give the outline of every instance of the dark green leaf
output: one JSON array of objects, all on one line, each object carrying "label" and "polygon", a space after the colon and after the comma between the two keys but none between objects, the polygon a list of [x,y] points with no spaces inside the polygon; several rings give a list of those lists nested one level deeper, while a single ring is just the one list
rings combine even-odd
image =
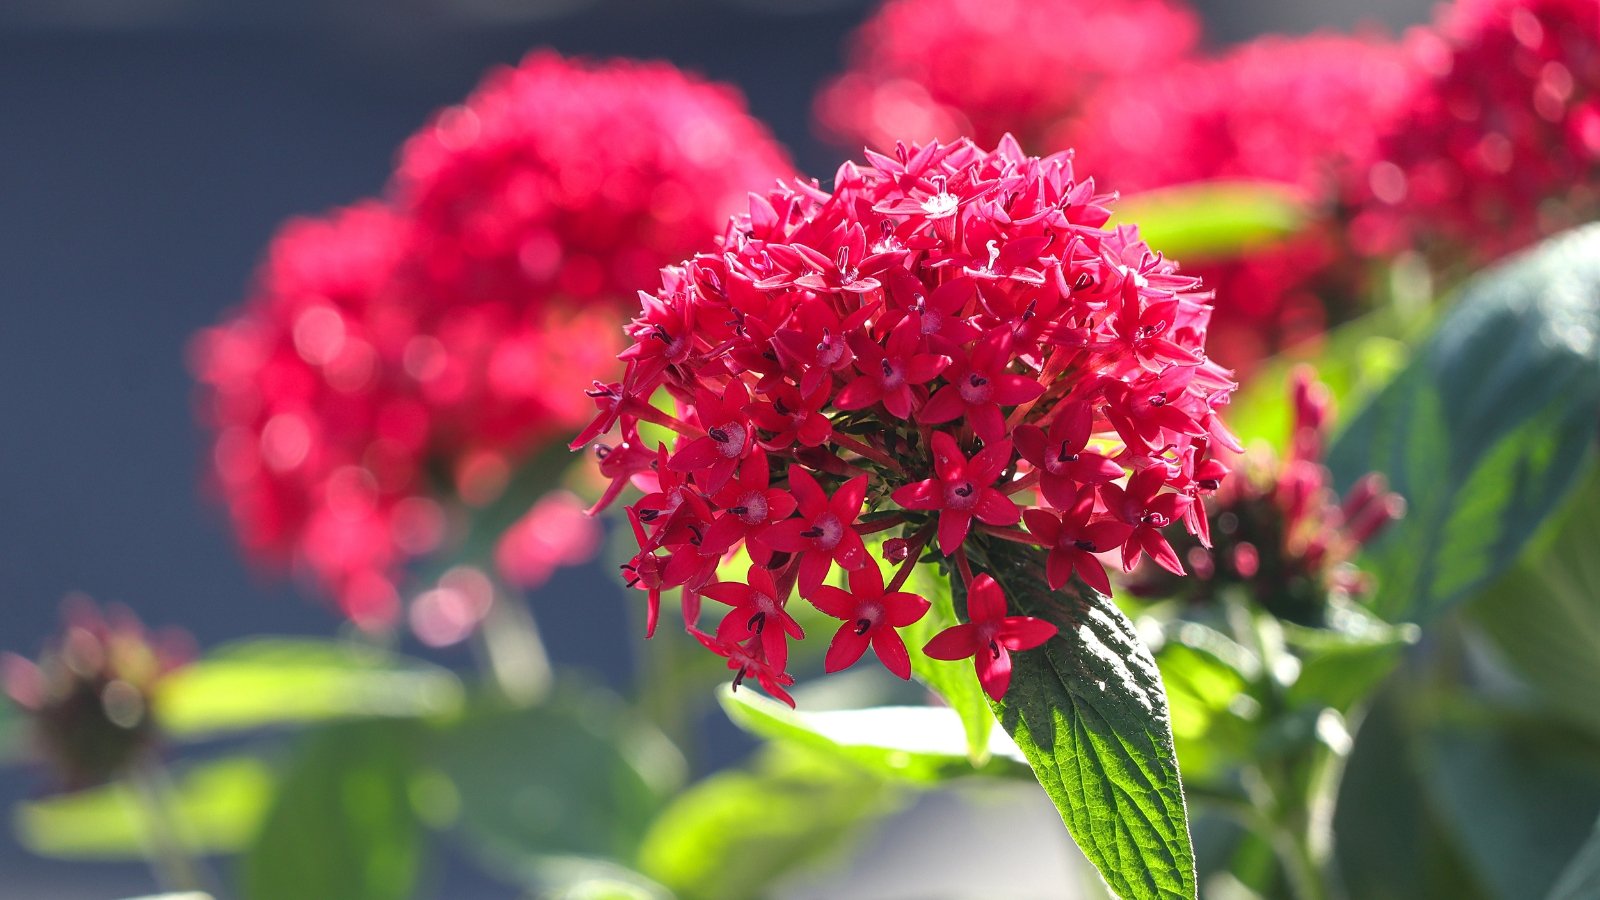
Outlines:
[{"label": "dark green leaf", "polygon": [[1550,540],[1535,548],[1472,605],[1468,613],[1536,692],[1543,704],[1600,737],[1600,622],[1600,554],[1596,553],[1596,539],[1600,532],[1600,477],[1591,477],[1570,501]]},{"label": "dark green leaf", "polygon": [[[1013,614],[1035,616],[1054,622],[1061,632],[1040,648],[1013,655],[1013,679],[1003,702],[994,704],[997,717],[1022,750],[1080,848],[1116,893],[1125,898],[1194,898],[1196,890],[1195,864],[1165,696],[1157,666],[1124,614],[1108,599],[1086,589],[1051,592],[1045,584],[1042,554],[1007,544],[987,548],[987,569],[1005,590]],[[965,608],[964,592],[957,597],[960,610]]]},{"label": "dark green leaf", "polygon": [[1508,900],[1544,896],[1591,832],[1600,802],[1600,745],[1535,720],[1507,719],[1482,722],[1447,722],[1429,732],[1422,747],[1430,799],[1459,840],[1466,857],[1494,897]]},{"label": "dark green leaf", "polygon": [[832,857],[853,844],[862,828],[899,808],[902,797],[889,782],[856,769],[791,748],[776,748],[766,753],[752,770],[734,770],[715,775],[684,792],[655,821],[643,842],[639,855],[640,869],[687,900],[737,900],[764,895],[779,876]]},{"label": "dark green leaf", "polygon": [[[95,788],[26,802],[15,808],[15,820],[20,841],[33,852],[45,856],[78,859],[144,859],[152,845],[147,811],[129,786],[119,782]],[[172,812],[183,846],[200,853],[225,853],[238,851],[252,839],[272,799],[272,776],[266,765],[255,758],[230,758],[191,767],[177,775],[171,799]]]},{"label": "dark green leaf", "polygon": [[371,647],[332,641],[301,638],[260,638],[222,648],[163,680],[154,699],[155,715],[165,733],[178,737],[200,737],[235,730],[344,717],[373,715],[416,716],[446,712],[460,705],[460,682],[448,670]]},{"label": "dark green leaf", "polygon": [[[882,776],[923,783],[930,783],[974,773],[959,715],[944,707],[890,707],[814,712],[796,710],[748,691],[720,690],[719,699],[730,719],[742,729],[767,739],[806,747],[821,756],[836,758]],[[995,740],[985,749],[984,758],[995,757],[983,769],[996,775],[1026,766],[1019,750],[1008,740]]]},{"label": "dark green leaf", "polygon": [[1374,609],[1388,620],[1423,620],[1435,616],[1490,581],[1513,562],[1528,539],[1582,475],[1600,415],[1600,226],[1590,226],[1559,237],[1468,282],[1452,311],[1406,369],[1353,420],[1332,446],[1327,460],[1342,491],[1367,471],[1382,471],[1410,505],[1406,517],[1388,529],[1366,555],[1367,566],[1380,577]]},{"label": "dark green leaf", "polygon": [[1598,824],[1590,837],[1568,865],[1546,900],[1592,900],[1600,895],[1600,824]]},{"label": "dark green leaf", "polygon": [[459,827],[469,849],[503,872],[551,886],[570,884],[578,874],[607,869],[606,860],[631,860],[646,827],[682,778],[683,759],[657,731],[632,717],[616,698],[603,692],[566,687],[539,708],[478,710],[440,728],[433,738],[433,760],[459,796]]},{"label": "dark green leaf", "polygon": [[1364,900],[1488,900],[1485,892],[1453,837],[1430,804],[1417,757],[1413,716],[1393,687],[1382,693],[1362,723],[1339,785],[1334,820],[1335,859],[1348,897]]},{"label": "dark green leaf", "polygon": [[1303,227],[1308,217],[1308,205],[1302,193],[1279,182],[1220,180],[1179,185],[1126,196],[1117,201],[1114,223],[1135,223],[1149,245],[1170,257],[1189,262],[1230,257],[1292,235]]},{"label": "dark green leaf", "polygon": [[256,840],[243,859],[241,877],[244,896],[256,900],[279,900],[290,897],[311,900],[387,900],[410,897],[420,865],[423,834],[411,800],[421,726],[412,720],[390,719],[348,722],[325,726],[308,735],[295,761],[282,782],[276,802]]}]

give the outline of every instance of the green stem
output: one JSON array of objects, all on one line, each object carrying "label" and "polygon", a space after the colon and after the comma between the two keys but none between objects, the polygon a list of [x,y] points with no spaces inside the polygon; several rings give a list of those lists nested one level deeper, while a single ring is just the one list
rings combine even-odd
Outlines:
[{"label": "green stem", "polygon": [[136,762],[125,775],[125,780],[145,821],[151,867],[161,889],[172,892],[196,892],[205,890],[207,878],[184,838],[171,802],[173,793],[169,777],[159,761],[151,757]]},{"label": "green stem", "polygon": [[519,706],[534,706],[549,695],[553,678],[548,655],[530,606],[521,597],[498,588],[488,612],[475,634],[480,652],[480,659],[506,699]]}]

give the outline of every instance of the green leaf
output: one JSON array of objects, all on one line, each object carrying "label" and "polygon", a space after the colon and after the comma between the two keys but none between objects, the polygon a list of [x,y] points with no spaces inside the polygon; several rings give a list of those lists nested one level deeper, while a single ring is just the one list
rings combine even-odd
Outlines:
[{"label": "green leaf", "polygon": [[1506,718],[1487,722],[1448,722],[1428,732],[1423,743],[1424,770],[1431,802],[1443,813],[1442,818],[1457,837],[1472,868],[1479,873],[1492,896],[1506,900],[1542,896],[1551,888],[1592,830],[1596,809],[1600,809],[1600,746],[1534,720]]},{"label": "green leaf", "polygon": [[640,870],[687,900],[736,900],[765,895],[775,879],[796,870],[832,858],[856,843],[862,828],[900,808],[903,796],[891,783],[867,773],[789,747],[774,747],[763,755],[752,770],[725,771],[693,786],[668,806],[650,828],[639,851]]},{"label": "green leaf", "polygon": [[[35,854],[66,859],[146,859],[153,842],[147,814],[131,787],[119,782],[94,788],[22,803],[15,809],[15,824],[20,841]],[[228,853],[240,850],[251,840],[272,799],[272,776],[265,764],[254,758],[238,757],[191,766],[176,777],[171,801],[173,818],[184,846],[200,853]]]},{"label": "green leaf", "polygon": [[683,759],[665,738],[629,713],[613,695],[564,685],[545,705],[526,709],[481,709],[441,726],[431,738],[431,761],[452,786],[459,803],[459,830],[468,848],[498,870],[553,889],[597,873],[626,877],[611,860],[631,860],[647,826],[683,778]]},{"label": "green leaf", "polygon": [[1390,625],[1359,609],[1335,609],[1329,615],[1328,628],[1312,628],[1285,622],[1282,626],[1285,642],[1300,660],[1300,672],[1287,689],[1287,698],[1292,705],[1304,707],[1330,707],[1341,712],[1347,712],[1370,694],[1397,665],[1404,649],[1419,640],[1420,630],[1414,625]]},{"label": "green leaf", "polygon": [[281,784],[277,800],[259,834],[242,861],[241,882],[244,897],[265,900],[293,897],[314,900],[395,900],[411,896],[423,848],[420,824],[412,802],[420,724],[396,718],[329,724],[309,734]]},{"label": "green leaf", "polygon": [[1600,824],[1597,824],[1589,839],[1570,862],[1546,900],[1592,900],[1600,895]]},{"label": "green leaf", "polygon": [[165,733],[180,738],[204,737],[230,731],[355,716],[413,716],[443,713],[458,707],[462,695],[459,681],[447,670],[370,647],[341,642],[296,638],[259,638],[222,648],[163,679],[154,698],[155,715]]},{"label": "green leaf", "polygon": [[1251,694],[1252,686],[1260,674],[1260,661],[1253,653],[1216,630],[1197,623],[1187,622],[1172,627],[1155,655],[1166,692],[1177,753],[1188,779],[1224,777],[1245,755],[1254,742],[1261,705]]},{"label": "green leaf", "polygon": [[[1003,702],[993,704],[998,718],[1022,750],[1080,848],[1118,895],[1124,898],[1195,898],[1195,863],[1165,694],[1156,664],[1124,614],[1109,599],[1087,589],[1050,592],[1045,583],[1042,554],[999,543],[986,548],[987,570],[1003,586],[1013,614],[1041,617],[1057,625],[1060,633],[1038,649],[1013,654],[1012,682]],[[956,598],[964,610],[964,590]]]},{"label": "green leaf", "polygon": [[1600,732],[1600,624],[1600,556],[1595,553],[1596,535],[1600,535],[1600,477],[1591,476],[1558,520],[1551,539],[1529,553],[1473,603],[1468,612],[1519,675],[1525,679],[1546,706],[1598,737]]},{"label": "green leaf", "polygon": [[1217,180],[1180,185],[1122,197],[1117,204],[1112,224],[1135,223],[1148,244],[1166,255],[1188,262],[1229,258],[1292,235],[1305,226],[1310,208],[1302,193],[1285,184],[1265,181]]},{"label": "green leaf", "polygon": [[959,717],[965,734],[967,753],[973,765],[982,765],[990,754],[995,718],[970,662],[934,660],[922,653],[921,648],[938,633],[957,624],[950,581],[932,566],[918,565],[912,571],[903,589],[919,595],[930,601],[930,609],[920,620],[901,632],[909,649],[913,677],[938,694]]},{"label": "green leaf", "polygon": [[1328,462],[1342,491],[1368,471],[1383,472],[1409,505],[1406,517],[1386,530],[1366,554],[1366,567],[1380,577],[1373,608],[1390,621],[1430,619],[1489,582],[1512,563],[1543,520],[1577,482],[1586,465],[1600,413],[1600,225],[1562,235],[1468,282],[1450,314],[1405,370],[1351,421],[1329,451]]},{"label": "green leaf", "polygon": [[[836,758],[882,776],[921,783],[933,783],[974,773],[960,717],[950,709],[937,707],[886,707],[818,712],[798,711],[750,692],[723,687],[717,696],[731,721],[741,728],[766,739],[805,747],[825,757]],[[998,733],[985,751],[985,759],[995,757],[983,770],[997,775],[1027,764],[1017,747]]]}]

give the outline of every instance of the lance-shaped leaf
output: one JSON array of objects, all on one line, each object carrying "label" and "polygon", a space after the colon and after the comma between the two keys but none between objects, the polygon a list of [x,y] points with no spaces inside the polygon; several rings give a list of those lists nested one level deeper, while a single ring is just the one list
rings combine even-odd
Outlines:
[{"label": "lance-shaped leaf", "polygon": [[1137,223],[1145,240],[1170,256],[1188,261],[1230,258],[1257,247],[1287,238],[1303,228],[1308,218],[1309,205],[1303,194],[1294,188],[1275,182],[1239,180],[1213,180],[1163,188],[1121,198],[1117,205],[1115,223]]},{"label": "lance-shaped leaf", "polygon": [[[1062,592],[1047,589],[1042,554],[1004,544],[986,549],[985,568],[1005,590],[1011,614],[1043,618],[1057,625],[1059,634],[1037,649],[1014,653],[1011,683],[1003,701],[994,704],[997,717],[1021,749],[1079,847],[1121,898],[1195,898],[1195,861],[1165,695],[1157,665],[1125,615],[1110,601],[1075,581]],[[958,613],[965,611],[965,592],[958,589]]]},{"label": "lance-shaped leaf", "polygon": [[1450,314],[1405,370],[1351,421],[1329,451],[1328,462],[1341,492],[1370,470],[1384,473],[1408,504],[1407,514],[1367,550],[1368,567],[1380,578],[1374,609],[1387,621],[1430,619],[1489,582],[1513,562],[1531,536],[1581,476],[1600,420],[1600,224],[1562,235],[1469,281]]}]

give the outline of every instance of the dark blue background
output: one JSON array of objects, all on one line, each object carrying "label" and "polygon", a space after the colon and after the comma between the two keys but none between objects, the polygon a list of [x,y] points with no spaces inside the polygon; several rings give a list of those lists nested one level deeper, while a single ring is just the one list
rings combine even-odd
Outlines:
[{"label": "dark blue background", "polygon": [[[234,547],[222,514],[198,489],[202,452],[183,355],[187,339],[239,299],[262,247],[282,218],[346,203],[381,189],[397,145],[436,108],[461,99],[491,64],[513,62],[531,47],[546,44],[567,53],[661,57],[738,86],[807,172],[829,174],[843,155],[811,138],[807,112],[814,88],[838,68],[843,36],[868,12],[862,0],[711,0],[519,2],[512,0],[377,0],[236,4],[178,0],[7,0],[0,5],[0,649],[32,653],[56,624],[56,603],[68,589],[130,604],[151,624],[181,623],[206,645],[253,633],[328,633],[338,620],[291,585],[251,573]],[[617,629],[596,626],[596,603],[610,620],[622,617],[619,594],[593,570],[547,589],[538,612],[559,664],[622,667],[627,653]],[[1423,19],[1427,0],[1364,0],[1332,8],[1326,2],[1204,1],[1212,44],[1326,24],[1344,27],[1379,14],[1398,25]],[[140,867],[70,865],[36,860],[0,836],[0,897],[114,897],[150,889]],[[0,803],[39,788],[36,776],[0,772]],[[557,602],[575,589],[596,598],[582,604]],[[448,894],[473,891],[465,881]]]}]

